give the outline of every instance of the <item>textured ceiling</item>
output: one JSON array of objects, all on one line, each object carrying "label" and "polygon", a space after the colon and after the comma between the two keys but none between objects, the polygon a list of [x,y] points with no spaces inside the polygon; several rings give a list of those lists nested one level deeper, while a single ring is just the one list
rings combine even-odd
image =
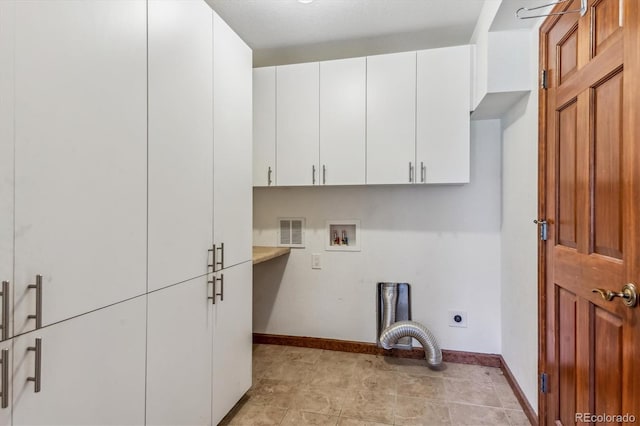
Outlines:
[{"label": "textured ceiling", "polygon": [[206,0],[213,8],[254,50],[254,66],[259,66],[341,58],[445,46],[468,43],[484,0],[315,0],[309,4],[302,4],[295,0]]}]

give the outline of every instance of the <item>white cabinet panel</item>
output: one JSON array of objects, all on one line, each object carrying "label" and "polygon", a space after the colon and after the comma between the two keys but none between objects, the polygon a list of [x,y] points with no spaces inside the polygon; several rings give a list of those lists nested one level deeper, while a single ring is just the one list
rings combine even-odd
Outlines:
[{"label": "white cabinet panel", "polygon": [[268,186],[275,185],[276,153],[276,67],[266,67],[253,69],[253,186]]},{"label": "white cabinet panel", "polygon": [[320,183],[330,185],[352,185],[365,184],[366,79],[366,58],[355,58],[350,59],[320,62]]},{"label": "white cabinet panel", "polygon": [[224,285],[219,280],[216,285],[216,293],[223,293],[222,297],[217,296],[214,312],[213,357],[213,424],[217,424],[231,409],[251,386],[252,382],[252,264],[250,261],[222,271],[215,274],[217,278],[223,279]]},{"label": "white cabinet panel", "polygon": [[212,83],[213,15],[210,7],[202,0],[150,0],[148,5],[149,45],[149,184],[148,242],[149,291],[199,276],[207,272],[207,251],[212,243],[213,181],[213,95]]},{"label": "white cabinet panel", "polygon": [[[13,170],[14,144],[13,121],[14,117],[13,108],[13,48],[14,22],[13,18],[15,6],[15,1],[0,1],[0,65],[0,116],[0,281],[8,281],[12,290],[13,276],[13,267],[14,257],[13,253],[14,207],[14,175]],[[12,328],[10,324],[1,324],[9,330],[7,337],[11,336]],[[2,307],[0,303],[0,315],[3,315]],[[10,294],[8,300],[12,300]],[[1,296],[0,302],[4,302]],[[3,337],[0,333],[0,341]]]},{"label": "white cabinet panel", "polygon": [[33,321],[26,318],[35,311],[34,292],[27,289],[38,273],[44,276],[43,325],[50,324],[143,293],[146,287],[146,193],[147,132],[146,0],[89,2],[65,1],[40,1],[16,2],[15,92],[15,173],[18,178],[15,184],[15,333],[35,328]]},{"label": "white cabinet panel", "polygon": [[413,182],[415,173],[410,172],[411,167],[415,172],[415,140],[416,98],[416,52],[408,52],[367,57],[367,184],[396,184]]},{"label": "white cabinet panel", "polygon": [[[144,423],[145,385],[145,348],[146,298],[143,296],[17,337],[14,342],[13,425],[139,425]],[[34,382],[26,380],[34,375],[36,354],[26,348],[35,346],[35,338],[41,338],[41,391],[34,393]]]},{"label": "white cabinet panel", "polygon": [[470,157],[470,103],[469,99],[470,85],[470,46],[460,46],[419,51],[417,58],[417,166],[416,183],[469,183]]},{"label": "white cabinet panel", "polygon": [[318,184],[319,166],[319,66],[317,62],[282,66],[277,67],[276,73],[277,87],[276,101],[277,105],[276,129],[277,139],[277,185],[282,186],[307,185]]},{"label": "white cabinet panel", "polygon": [[[0,342],[0,359],[2,362],[0,365],[0,393],[4,393],[0,399],[0,425],[11,425],[12,409],[12,400],[13,396],[12,389],[12,380],[11,378],[13,369],[12,356],[13,351],[12,350],[13,344],[12,339],[4,342]],[[7,406],[3,408],[4,403],[1,403],[4,398]]]},{"label": "white cabinet panel", "polygon": [[213,61],[214,123],[214,210],[213,218],[214,228],[214,242],[218,248],[224,243],[224,253],[217,252],[217,260],[224,258],[224,267],[231,266],[251,259],[252,253],[252,153],[252,51],[214,11]]},{"label": "white cabinet panel", "polygon": [[212,305],[208,297],[213,292],[205,276],[148,294],[147,366],[147,425],[204,425],[211,424],[212,327]]}]

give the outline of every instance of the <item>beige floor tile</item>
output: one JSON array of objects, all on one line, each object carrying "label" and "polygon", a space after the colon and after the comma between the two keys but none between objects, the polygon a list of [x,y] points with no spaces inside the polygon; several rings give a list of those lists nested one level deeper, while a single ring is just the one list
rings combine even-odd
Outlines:
[{"label": "beige floor tile", "polygon": [[322,350],[309,348],[299,347],[286,347],[285,351],[281,355],[282,358],[288,361],[294,361],[315,364],[321,356]]},{"label": "beige floor tile", "polygon": [[238,406],[219,424],[224,425],[262,426],[279,425],[284,417],[287,409],[265,406],[249,402],[246,403]]},{"label": "beige floor tile", "polygon": [[297,383],[293,381],[288,381],[269,379],[261,379],[247,392],[247,396],[252,403],[286,409],[290,407],[301,386]]},{"label": "beige floor tile", "polygon": [[431,426],[450,425],[451,423],[448,406],[441,402],[432,401],[418,398],[398,396],[396,404],[394,422],[395,425],[404,425],[418,426],[427,425]]},{"label": "beige floor tile", "polygon": [[394,358],[388,357],[387,363],[394,366],[394,369],[399,372],[417,376],[421,376],[444,377],[444,371],[433,370],[429,368],[425,359],[412,359]]},{"label": "beige floor tile", "polygon": [[308,384],[317,387],[332,387],[342,389],[352,386],[352,383],[356,380],[355,373],[355,363],[353,359],[347,359],[343,361],[330,360],[325,358],[321,358],[313,365],[309,375]]},{"label": "beige floor tile", "polygon": [[398,375],[397,371],[380,370],[373,368],[358,368],[356,365],[354,372],[354,378],[349,387],[355,390],[360,390],[373,392],[377,392],[385,394],[396,394],[397,391]]},{"label": "beige floor tile", "polygon": [[446,378],[450,378],[463,379],[469,381],[483,383],[493,383],[491,378],[492,374],[497,374],[496,370],[500,369],[475,365],[460,364],[454,363],[447,363],[446,367],[443,371],[443,376]]},{"label": "beige floor tile", "polygon": [[342,411],[341,416],[374,422],[392,424],[393,420],[395,404],[395,395],[386,395],[375,392],[355,391],[348,395],[345,399]]},{"label": "beige floor tile", "polygon": [[254,380],[262,378],[268,370],[272,368],[274,364],[273,360],[272,360],[267,357],[260,356],[259,358],[254,356],[253,361],[253,376]]},{"label": "beige floor tile", "polygon": [[444,379],[445,397],[447,401],[487,406],[496,407],[503,407],[494,388],[491,383],[482,383],[465,380],[448,379]]},{"label": "beige floor tile", "polygon": [[396,365],[388,361],[390,357],[371,355],[362,354],[355,360],[356,368],[361,369],[369,369],[385,371],[396,371]]},{"label": "beige floor tile", "polygon": [[310,425],[333,426],[337,425],[338,416],[331,416],[322,414],[306,412],[294,410],[289,410],[282,421],[281,425]]},{"label": "beige floor tile", "polygon": [[496,368],[491,368],[489,370],[491,381],[495,384],[504,385],[508,385],[508,381],[507,381],[506,377],[500,369]]},{"label": "beige floor tile", "polygon": [[343,389],[330,387],[324,388],[319,387],[305,386],[297,392],[292,402],[291,409],[328,415],[339,415],[342,409],[344,401],[347,391]]},{"label": "beige floor tile", "polygon": [[445,390],[444,379],[438,377],[424,376],[415,376],[404,373],[399,373],[397,381],[397,394],[401,396],[407,396],[425,398],[435,400],[445,400]]},{"label": "beige floor tile", "polygon": [[367,421],[351,418],[344,417],[340,417],[338,421],[338,426],[387,426],[392,424],[390,423],[380,423]]},{"label": "beige floor tile", "polygon": [[449,407],[452,423],[453,425],[482,426],[486,425],[491,426],[509,426],[510,424],[504,410],[500,408],[487,407],[472,405],[449,403]]},{"label": "beige floor tile", "polygon": [[323,350],[320,355],[319,359],[327,361],[333,361],[341,363],[345,362],[354,363],[363,355],[361,354],[348,352],[325,350]]},{"label": "beige floor tile", "polygon": [[532,426],[529,420],[525,414],[522,410],[510,410],[506,409],[505,412],[511,425],[512,426]]},{"label": "beige floor tile", "polygon": [[281,360],[273,363],[270,367],[263,372],[262,377],[264,379],[269,379],[289,381],[293,381],[302,384],[307,384],[310,376],[314,366],[315,365],[302,362]]},{"label": "beige floor tile", "polygon": [[511,388],[508,384],[494,384],[494,388],[503,407],[509,409],[521,410],[522,408]]},{"label": "beige floor tile", "polygon": [[280,345],[269,345],[262,344],[258,345],[253,345],[253,354],[254,358],[258,357],[259,358],[268,358],[272,360],[280,355],[284,353],[287,347]]}]

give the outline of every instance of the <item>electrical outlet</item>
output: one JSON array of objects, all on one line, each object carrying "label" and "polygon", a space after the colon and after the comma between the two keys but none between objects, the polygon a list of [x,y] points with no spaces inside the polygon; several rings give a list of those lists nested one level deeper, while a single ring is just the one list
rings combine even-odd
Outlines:
[{"label": "electrical outlet", "polygon": [[313,253],[312,256],[312,269],[322,269],[321,260],[321,255],[318,253]]},{"label": "electrical outlet", "polygon": [[467,311],[449,311],[449,326],[454,327],[467,328]]}]

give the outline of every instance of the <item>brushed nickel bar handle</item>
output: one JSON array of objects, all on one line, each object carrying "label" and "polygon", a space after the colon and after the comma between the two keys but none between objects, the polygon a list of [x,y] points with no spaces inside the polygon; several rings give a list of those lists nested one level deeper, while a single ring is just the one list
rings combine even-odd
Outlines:
[{"label": "brushed nickel bar handle", "polygon": [[208,296],[207,299],[212,301],[212,304],[215,305],[215,300],[216,296],[215,291],[215,283],[216,281],[215,276],[213,280],[209,280],[208,278],[207,282],[208,284],[212,284],[212,296]]},{"label": "brushed nickel bar handle", "polygon": [[426,175],[426,168],[423,161],[422,163],[421,161],[421,182],[424,183],[425,183]]},{"label": "brushed nickel bar handle", "polygon": [[2,321],[0,325],[1,331],[0,336],[0,340],[4,340],[8,339],[9,329],[9,281],[2,281],[2,286],[0,294],[2,297]]},{"label": "brushed nickel bar handle", "polygon": [[[220,247],[216,249],[219,250],[220,250],[220,261],[218,262],[214,260],[215,265],[219,265],[221,267],[218,270],[224,269],[224,243],[220,243]],[[214,246],[214,251],[216,248],[214,244]]]},{"label": "brushed nickel bar handle", "polygon": [[35,373],[33,377],[28,377],[27,379],[28,383],[30,381],[34,382],[34,393],[38,393],[41,389],[41,375],[42,353],[42,347],[41,338],[35,338],[35,346],[29,347],[26,350],[35,352]]},{"label": "brushed nickel bar handle", "polygon": [[9,349],[3,349],[0,356],[1,372],[2,376],[0,390],[0,408],[8,408],[9,393],[8,389],[9,377],[9,361],[8,357]]},{"label": "brushed nickel bar handle", "polygon": [[[215,296],[220,296],[220,301],[223,301],[224,289],[224,274],[220,274],[220,278],[217,278],[214,280],[219,281],[220,281],[220,293],[215,293]],[[214,286],[214,292],[215,290],[215,284]]]},{"label": "brushed nickel bar handle", "polygon": [[28,319],[34,319],[36,323],[36,329],[42,328],[42,275],[37,274],[36,277],[36,283],[34,284],[28,285],[28,289],[35,289],[36,293],[36,313],[32,315],[28,315]]},{"label": "brushed nickel bar handle", "polygon": [[327,184],[326,183],[326,165],[324,165],[322,166],[323,176],[323,185]]},{"label": "brushed nickel bar handle", "polygon": [[268,186],[271,186],[272,182],[272,169],[269,165],[268,170]]},{"label": "brushed nickel bar handle", "polygon": [[409,162],[409,183],[412,183],[413,181],[413,167],[412,162]]},{"label": "brushed nickel bar handle", "polygon": [[315,165],[312,165],[312,184],[315,185],[316,183],[316,170]]}]

